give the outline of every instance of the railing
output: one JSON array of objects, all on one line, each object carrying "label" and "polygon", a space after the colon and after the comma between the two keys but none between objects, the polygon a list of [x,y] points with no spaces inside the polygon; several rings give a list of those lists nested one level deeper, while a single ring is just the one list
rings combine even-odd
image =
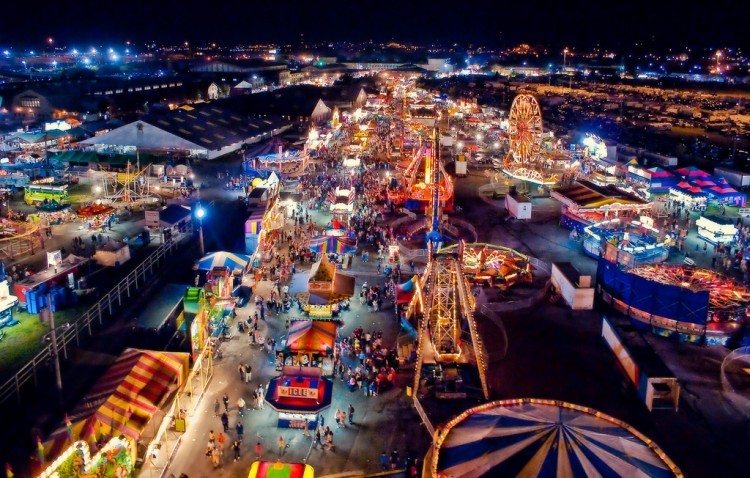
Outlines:
[{"label": "railing", "polygon": [[[57,340],[58,352],[67,360],[68,347],[72,342],[76,347],[80,346],[81,335],[92,336],[92,325],[102,326],[104,318],[113,314],[114,309],[122,305],[122,297],[125,293],[127,299],[131,297],[131,289],[137,290],[139,286],[146,283],[147,273],[152,276],[155,269],[167,255],[171,255],[178,246],[183,236],[161,245],[102,298],[84,313],[67,329],[58,335]],[[36,386],[38,382],[37,369],[40,365],[46,367],[52,354],[51,345],[46,345],[39,353],[16,372],[16,374],[0,386],[0,404],[6,403],[14,394],[20,403],[21,397],[21,389],[31,381]]]}]

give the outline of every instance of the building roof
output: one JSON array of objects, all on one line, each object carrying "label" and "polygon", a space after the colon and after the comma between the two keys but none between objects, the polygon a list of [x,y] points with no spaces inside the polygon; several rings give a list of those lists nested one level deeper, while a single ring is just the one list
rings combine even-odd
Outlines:
[{"label": "building roof", "polygon": [[198,150],[215,151],[227,146],[247,141],[284,126],[287,122],[278,117],[272,116],[261,117],[241,114],[231,107],[231,102],[217,101],[195,105],[189,109],[178,109],[173,111],[157,112],[147,115],[143,119],[81,142],[84,144],[99,145],[133,146],[145,149]]},{"label": "building roof", "polygon": [[150,124],[145,121],[139,120],[115,129],[101,135],[90,138],[81,142],[81,144],[88,145],[131,146],[143,149],[200,150],[207,150],[208,148],[192,142],[163,129]]},{"label": "building roof", "polygon": [[570,207],[575,207],[581,209],[596,209],[601,208],[605,209],[614,205],[629,206],[646,206],[648,202],[635,195],[618,189],[612,185],[605,187],[599,186],[588,181],[580,181],[570,185],[557,188],[552,191],[552,197],[562,202]]}]

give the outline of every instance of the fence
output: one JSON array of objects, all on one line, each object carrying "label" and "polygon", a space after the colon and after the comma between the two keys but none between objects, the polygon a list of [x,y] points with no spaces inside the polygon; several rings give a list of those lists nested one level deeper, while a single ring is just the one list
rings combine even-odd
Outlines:
[{"label": "fence", "polygon": [[[92,336],[92,325],[102,326],[105,316],[112,316],[114,308],[122,306],[123,293],[130,299],[131,290],[137,290],[139,286],[146,283],[147,275],[153,275],[154,271],[168,255],[172,254],[179,245],[180,240],[186,236],[180,236],[175,240],[162,244],[118,284],[79,318],[71,327],[60,332],[57,337],[58,353],[67,359],[69,345],[73,342],[75,347],[79,347],[82,335]],[[31,382],[38,385],[37,368],[41,366],[46,368],[52,353],[52,345],[46,345],[34,358],[27,363],[12,377],[0,386],[0,404],[6,403],[13,395],[20,403],[22,387]]]}]

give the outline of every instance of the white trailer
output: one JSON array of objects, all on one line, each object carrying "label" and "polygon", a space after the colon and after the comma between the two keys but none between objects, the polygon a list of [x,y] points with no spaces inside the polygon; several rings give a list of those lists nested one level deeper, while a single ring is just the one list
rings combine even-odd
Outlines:
[{"label": "white trailer", "polygon": [[532,204],[529,199],[525,196],[510,192],[505,197],[505,206],[510,216],[517,219],[526,220],[531,219],[532,209]]}]

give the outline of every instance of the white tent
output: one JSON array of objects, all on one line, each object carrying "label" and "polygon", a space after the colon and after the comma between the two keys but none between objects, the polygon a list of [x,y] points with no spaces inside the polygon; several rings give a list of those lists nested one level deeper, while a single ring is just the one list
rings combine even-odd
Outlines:
[{"label": "white tent", "polygon": [[206,148],[143,121],[139,120],[115,129],[101,135],[95,136],[81,142],[81,144],[94,146],[127,148],[134,149],[152,149],[187,150],[204,154],[208,152]]}]

